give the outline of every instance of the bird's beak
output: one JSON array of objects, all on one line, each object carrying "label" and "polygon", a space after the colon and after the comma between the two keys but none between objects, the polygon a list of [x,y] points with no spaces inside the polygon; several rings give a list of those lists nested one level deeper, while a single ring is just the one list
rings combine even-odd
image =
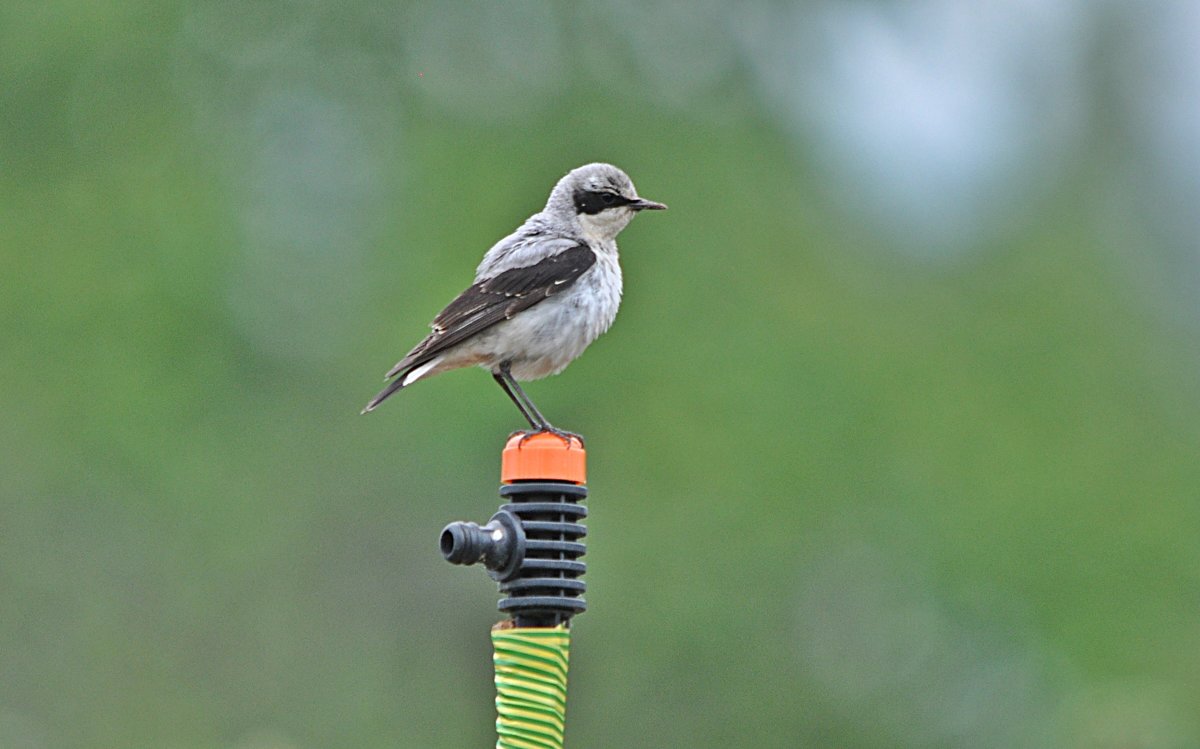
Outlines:
[{"label": "bird's beak", "polygon": [[641,198],[637,198],[628,204],[629,207],[636,211],[647,210],[666,210],[667,206],[664,204],[648,200]]}]

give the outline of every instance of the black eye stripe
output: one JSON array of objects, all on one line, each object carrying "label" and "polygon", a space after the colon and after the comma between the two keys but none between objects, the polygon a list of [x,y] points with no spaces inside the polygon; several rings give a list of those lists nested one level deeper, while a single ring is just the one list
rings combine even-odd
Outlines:
[{"label": "black eye stripe", "polygon": [[577,213],[595,215],[606,209],[627,205],[632,201],[625,197],[610,191],[595,191],[577,190],[572,197]]}]

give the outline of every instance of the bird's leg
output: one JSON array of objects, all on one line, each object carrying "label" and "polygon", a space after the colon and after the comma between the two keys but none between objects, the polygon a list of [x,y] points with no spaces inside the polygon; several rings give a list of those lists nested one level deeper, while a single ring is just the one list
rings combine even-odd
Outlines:
[{"label": "bird's leg", "polygon": [[[518,408],[523,416],[529,423],[532,429],[537,430],[542,428],[543,424],[537,421],[532,417],[523,401],[517,397],[510,385],[510,380],[511,376],[508,372],[508,365],[506,363],[501,365],[500,372],[493,372],[493,377]],[[516,381],[511,381],[514,385]]]},{"label": "bird's leg", "polygon": [[522,389],[515,379],[511,379],[511,386],[524,402],[534,417],[538,429],[545,431],[550,431],[554,429],[530,398]]},{"label": "bird's leg", "polygon": [[572,439],[576,439],[583,445],[583,438],[577,434],[556,428],[547,420],[511,374],[509,362],[503,362],[494,376],[530,423],[532,430],[525,433],[522,438],[521,443],[539,433],[551,433],[564,440],[569,448]]}]

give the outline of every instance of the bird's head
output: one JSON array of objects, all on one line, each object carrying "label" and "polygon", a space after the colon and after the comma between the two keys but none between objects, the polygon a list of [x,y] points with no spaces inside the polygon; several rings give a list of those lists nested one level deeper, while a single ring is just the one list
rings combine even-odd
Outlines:
[{"label": "bird's head", "polygon": [[561,179],[552,191],[546,210],[566,220],[577,222],[585,237],[601,240],[613,240],[640,210],[666,210],[666,205],[639,197],[630,178],[617,167],[602,163],[593,163],[576,168]]}]

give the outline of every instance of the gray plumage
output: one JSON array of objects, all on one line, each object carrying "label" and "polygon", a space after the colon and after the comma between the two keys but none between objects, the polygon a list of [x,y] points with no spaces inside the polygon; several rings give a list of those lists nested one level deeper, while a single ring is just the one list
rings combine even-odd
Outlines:
[{"label": "gray plumage", "polygon": [[640,198],[627,174],[610,164],[594,163],[572,170],[555,185],[543,210],[527,219],[514,233],[499,241],[486,253],[476,271],[474,283],[436,316],[430,333],[386,374],[391,383],[368,403],[363,412],[369,412],[395,392],[418,381],[449,370],[476,365],[489,369],[535,430],[562,433],[549,424],[516,383],[559,373],[613,323],[623,290],[615,238],[639,210],[666,209],[666,205]]}]

